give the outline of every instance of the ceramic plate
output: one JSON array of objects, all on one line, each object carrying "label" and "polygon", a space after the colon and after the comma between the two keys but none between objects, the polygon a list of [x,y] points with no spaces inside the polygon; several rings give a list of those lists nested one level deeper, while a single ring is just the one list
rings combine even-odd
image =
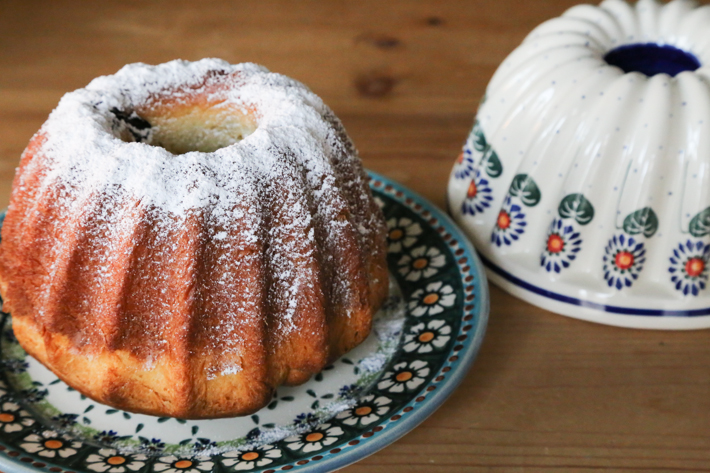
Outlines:
[{"label": "ceramic plate", "polygon": [[13,336],[9,314],[2,319],[0,346],[0,470],[9,473],[33,471],[104,473],[186,473],[248,471],[273,472],[280,470],[323,472],[343,467],[381,449],[414,428],[442,404],[466,374],[478,351],[485,329],[488,312],[487,284],[479,261],[467,240],[445,215],[414,193],[376,174],[371,174],[371,187],[389,225],[388,258],[391,277],[390,298],[377,315],[369,339],[302,386],[278,389],[269,405],[253,415],[239,418],[197,421],[132,414],[102,405],[73,390],[24,352]]}]

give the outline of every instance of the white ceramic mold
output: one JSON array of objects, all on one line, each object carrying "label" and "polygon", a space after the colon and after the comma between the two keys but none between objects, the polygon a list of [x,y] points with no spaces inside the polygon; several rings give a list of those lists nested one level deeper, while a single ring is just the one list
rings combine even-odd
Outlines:
[{"label": "white ceramic mold", "polygon": [[607,0],[599,6],[579,5],[536,28],[500,66],[488,86],[471,133],[451,173],[448,189],[449,211],[472,240],[487,267],[491,280],[516,296],[547,309],[576,318],[626,327],[665,329],[710,328],[710,290],[708,286],[710,250],[710,6],[698,7],[690,1],[675,0],[663,6],[650,0],[631,5],[619,0]]}]

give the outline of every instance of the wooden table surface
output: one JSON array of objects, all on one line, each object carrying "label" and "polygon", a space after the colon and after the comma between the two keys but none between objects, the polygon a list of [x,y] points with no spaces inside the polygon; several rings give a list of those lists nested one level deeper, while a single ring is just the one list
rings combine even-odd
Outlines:
[{"label": "wooden table surface", "polygon": [[[358,147],[365,165],[419,192],[440,207],[453,161],[468,134],[479,98],[496,67],[535,25],[562,12],[576,1],[519,2],[515,0],[346,2],[324,1],[235,2],[197,1],[105,2],[2,0],[0,7],[0,208],[7,207],[13,174],[23,148],[64,93],[86,85],[93,77],[111,73],[130,62],[160,63],[176,58],[220,57],[231,62],[253,61],[306,83],[336,111]],[[489,329],[478,359],[462,385],[434,415],[402,439],[345,470],[351,472],[550,471],[710,471],[710,332],[639,331],[601,326],[554,315],[516,299],[492,287]]]}]

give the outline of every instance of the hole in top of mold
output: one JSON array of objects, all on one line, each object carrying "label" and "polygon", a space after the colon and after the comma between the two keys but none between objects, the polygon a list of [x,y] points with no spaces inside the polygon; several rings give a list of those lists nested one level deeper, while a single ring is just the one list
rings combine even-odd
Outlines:
[{"label": "hole in top of mold", "polygon": [[625,72],[640,72],[650,77],[660,73],[665,73],[672,77],[683,71],[694,71],[701,66],[699,60],[692,54],[670,45],[660,45],[653,43],[640,43],[624,45],[613,49],[604,56],[604,60],[609,64],[620,68]]},{"label": "hole in top of mold", "polygon": [[244,112],[217,102],[212,103],[208,100],[196,100],[185,101],[157,100],[131,111],[112,109],[111,111],[116,118],[116,136],[126,142],[141,142],[154,146],[161,147],[172,153],[177,155],[195,151],[209,153],[241,141],[256,130],[257,126],[256,120],[252,111]]}]

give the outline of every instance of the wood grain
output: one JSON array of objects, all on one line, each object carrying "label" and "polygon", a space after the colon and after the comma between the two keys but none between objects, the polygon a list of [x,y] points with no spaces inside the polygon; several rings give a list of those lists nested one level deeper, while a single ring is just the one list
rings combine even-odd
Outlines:
[{"label": "wood grain", "polygon": [[[176,58],[195,60],[213,55],[233,62],[254,61],[306,83],[334,109],[358,146],[366,166],[400,182],[441,206],[450,168],[470,128],[477,103],[498,63],[539,23],[563,12],[574,0],[524,2],[513,0],[443,1],[304,1],[222,2],[214,1],[92,2],[5,0],[0,5],[0,209],[7,206],[13,174],[23,148],[64,93],[83,86],[98,75],[113,73],[124,64],[139,61],[155,64]],[[490,326],[480,356],[459,390],[426,422],[396,443],[344,470],[349,472],[550,471],[708,471],[710,467],[710,331],[676,333],[639,331],[599,326],[547,313],[492,288]]]}]

